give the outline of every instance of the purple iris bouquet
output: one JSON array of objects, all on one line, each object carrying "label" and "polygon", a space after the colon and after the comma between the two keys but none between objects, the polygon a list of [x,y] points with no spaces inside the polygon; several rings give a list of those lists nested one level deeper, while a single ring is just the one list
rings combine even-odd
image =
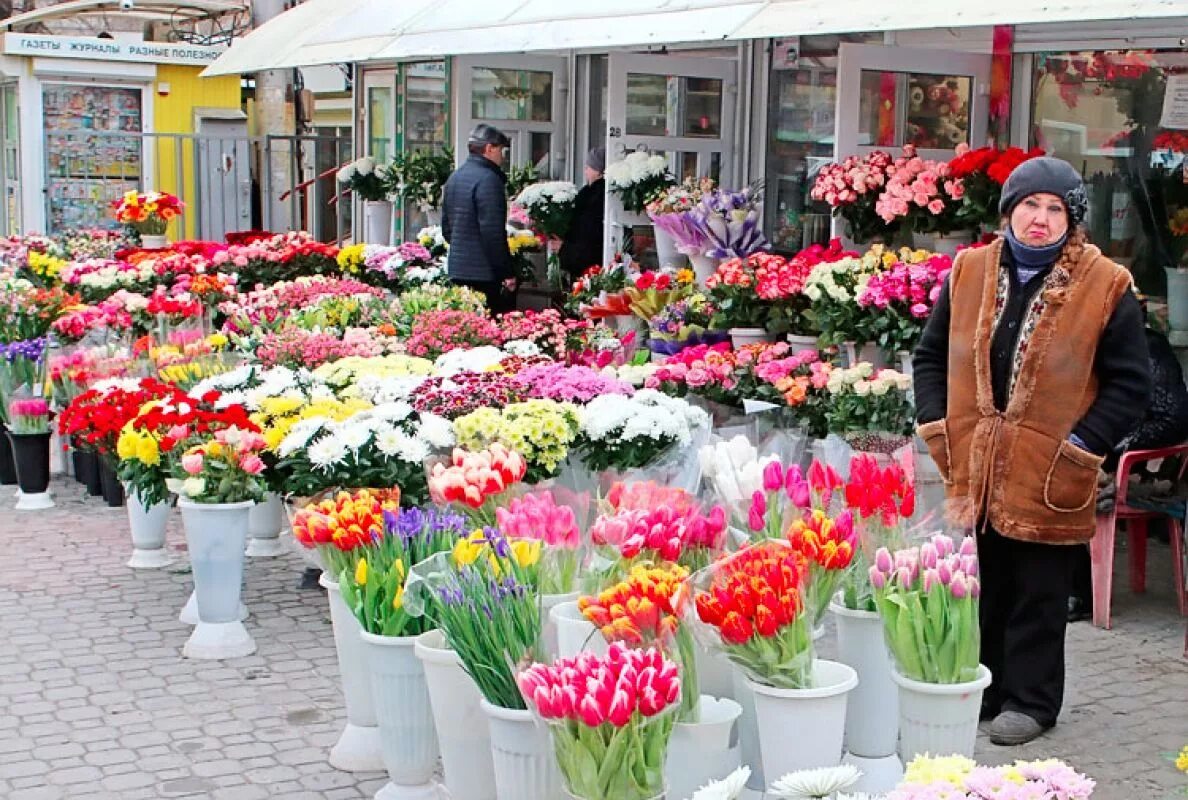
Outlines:
[{"label": "purple iris bouquet", "polygon": [[545,364],[525,368],[518,373],[515,379],[523,388],[526,397],[582,404],[590,402],[593,398],[606,394],[632,395],[635,389],[629,384],[585,366],[568,366],[560,364]]},{"label": "purple iris bouquet", "polygon": [[744,258],[769,246],[760,228],[761,221],[760,208],[763,187],[757,181],[740,191],[734,192],[719,189],[706,194],[696,208],[690,213],[708,241],[705,253],[712,258]]},{"label": "purple iris bouquet", "polygon": [[697,293],[668,304],[650,320],[651,334],[648,347],[654,352],[671,356],[689,347],[703,344],[716,344],[729,338],[727,332],[708,329],[716,308],[705,294]]},{"label": "purple iris bouquet", "polygon": [[7,423],[7,410],[10,402],[22,387],[35,392],[43,385],[45,380],[46,348],[47,341],[44,336],[32,339],[4,344],[0,343],[0,421]]}]

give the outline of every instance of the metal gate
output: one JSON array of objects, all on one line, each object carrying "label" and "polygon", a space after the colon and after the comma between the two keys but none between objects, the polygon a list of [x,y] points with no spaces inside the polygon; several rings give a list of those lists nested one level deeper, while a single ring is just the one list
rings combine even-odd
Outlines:
[{"label": "metal gate", "polygon": [[332,202],[338,191],[333,169],[351,158],[352,144],[349,137],[318,135],[253,137],[236,133],[230,120],[203,120],[201,134],[180,134],[89,130],[45,132],[44,158],[46,233],[53,234],[69,228],[111,226],[111,203],[130,189],[164,191],[177,195],[187,205],[178,230],[170,229],[172,238],[220,240],[229,232],[257,229],[274,231],[307,230],[320,240],[341,242],[349,236],[349,203]]}]

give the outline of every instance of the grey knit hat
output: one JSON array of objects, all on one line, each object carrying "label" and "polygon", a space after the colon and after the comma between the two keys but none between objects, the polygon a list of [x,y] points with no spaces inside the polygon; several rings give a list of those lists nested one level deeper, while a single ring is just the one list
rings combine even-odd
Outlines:
[{"label": "grey knit hat", "polygon": [[606,153],[605,148],[600,147],[596,147],[589,150],[585,159],[585,166],[590,168],[601,174],[605,172],[606,158]]},{"label": "grey knit hat", "polygon": [[1063,199],[1071,225],[1076,226],[1082,223],[1087,213],[1087,198],[1083,181],[1074,168],[1064,160],[1051,157],[1038,157],[1023,162],[1011,173],[1003,187],[999,207],[1000,213],[1009,216],[1020,201],[1031,195],[1041,193],[1053,194]]}]

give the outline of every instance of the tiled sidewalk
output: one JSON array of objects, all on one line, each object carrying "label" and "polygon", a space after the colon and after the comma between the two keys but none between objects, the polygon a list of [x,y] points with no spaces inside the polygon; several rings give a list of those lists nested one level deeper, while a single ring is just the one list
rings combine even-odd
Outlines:
[{"label": "tiled sidewalk", "polygon": [[[0,798],[7,800],[74,800],[191,797],[295,800],[369,798],[383,785],[383,776],[339,773],[325,762],[343,720],[326,600],[321,590],[297,588],[303,564],[297,554],[248,562],[244,598],[252,614],[247,624],[260,649],[254,656],[223,663],[186,661],[179,653],[190,629],[176,619],[190,589],[179,517],[174,515],[169,538],[179,563],[166,571],[131,571],[124,566],[129,549],[125,510],[106,508],[98,498],[85,499],[74,481],[56,480],[58,508],[44,512],[3,511],[0,517]],[[1170,800],[1186,781],[1165,756],[1188,741],[1188,661],[1182,657],[1184,622],[1175,612],[1168,548],[1153,541],[1148,595],[1133,597],[1119,574],[1114,631],[1100,631],[1083,622],[1072,627],[1069,639],[1069,693],[1065,716],[1059,728],[1026,748],[1008,751],[980,741],[978,758],[991,763],[1020,756],[1065,758],[1100,781],[1096,800]],[[0,493],[9,505],[9,488]]]}]

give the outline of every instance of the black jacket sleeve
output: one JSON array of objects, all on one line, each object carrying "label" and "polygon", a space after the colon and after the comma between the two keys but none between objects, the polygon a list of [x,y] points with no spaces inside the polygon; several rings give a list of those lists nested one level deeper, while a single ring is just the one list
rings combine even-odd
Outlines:
[{"label": "black jacket sleeve", "polygon": [[484,254],[497,280],[502,281],[512,276],[511,259],[507,241],[506,223],[507,217],[507,200],[503,184],[493,172],[476,183],[474,190],[474,201],[477,221]]},{"label": "black jacket sleeve", "polygon": [[914,352],[912,361],[913,377],[913,389],[918,423],[922,424],[942,419],[947,414],[947,377],[950,319],[950,284],[947,278]]},{"label": "black jacket sleeve", "polygon": [[1150,400],[1151,388],[1150,366],[1141,305],[1129,290],[1118,303],[1099,341],[1094,367],[1099,387],[1095,401],[1073,431],[1095,454],[1106,455],[1131,431],[1142,417]]},{"label": "black jacket sleeve", "polygon": [[443,237],[448,244],[452,237],[452,228],[450,216],[451,203],[450,202],[450,196],[453,187],[451,186],[453,175],[447,182],[442,193],[442,207],[441,224]]},{"label": "black jacket sleeve", "polygon": [[562,269],[570,278],[575,280],[590,267],[602,263],[602,242],[605,212],[604,203],[604,182],[600,180],[579,189],[575,202],[573,223],[563,240],[563,244],[558,255]]}]

